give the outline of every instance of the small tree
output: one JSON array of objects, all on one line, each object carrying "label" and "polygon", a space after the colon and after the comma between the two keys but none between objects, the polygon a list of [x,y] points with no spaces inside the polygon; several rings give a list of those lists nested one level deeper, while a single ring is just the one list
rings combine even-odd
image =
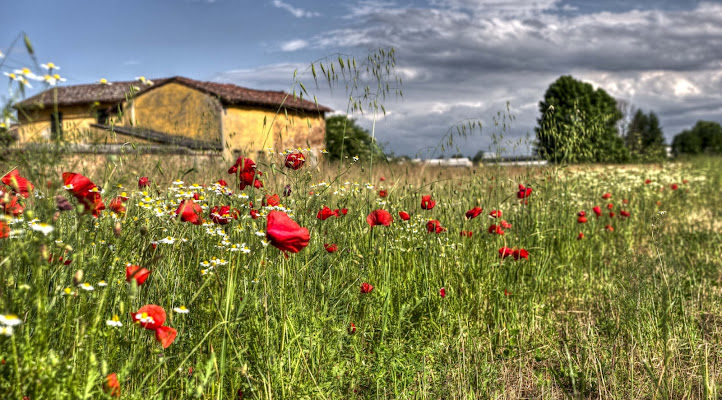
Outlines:
[{"label": "small tree", "polygon": [[646,161],[653,161],[662,159],[666,157],[665,142],[662,130],[657,116],[653,111],[646,115],[641,109],[636,111],[626,130],[625,143],[629,151],[631,156],[637,160]]},{"label": "small tree", "polygon": [[622,162],[628,160],[628,153],[621,138],[618,134],[617,124],[623,115],[617,108],[616,100],[600,88],[595,90],[590,84],[579,81],[570,76],[562,76],[550,85],[539,105],[542,116],[538,121],[538,126],[535,130],[537,139],[536,152],[543,158],[555,162]]},{"label": "small tree", "polygon": [[383,152],[381,146],[375,142],[368,131],[357,124],[356,121],[345,115],[337,115],[326,118],[326,134],[325,138],[326,148],[329,158],[337,160],[347,156],[352,157],[357,156],[361,158],[367,158],[372,155],[379,156],[383,156]]}]

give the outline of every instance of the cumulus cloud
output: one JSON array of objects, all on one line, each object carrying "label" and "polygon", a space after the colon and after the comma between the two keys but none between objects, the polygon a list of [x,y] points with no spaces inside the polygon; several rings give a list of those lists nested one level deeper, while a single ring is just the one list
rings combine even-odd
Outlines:
[{"label": "cumulus cloud", "polygon": [[305,40],[299,39],[295,39],[297,40],[292,40],[281,45],[281,50],[284,51],[295,51],[303,49],[307,47],[309,43]]},{"label": "cumulus cloud", "polygon": [[[469,156],[493,143],[492,133],[501,133],[512,139],[520,139],[532,132],[539,114],[538,104],[549,84],[562,75],[569,74],[604,88],[612,95],[659,114],[667,139],[701,119],[722,121],[722,4],[707,2],[686,10],[638,9],[617,12],[576,10],[573,14],[558,0],[431,0],[427,6],[400,5],[394,2],[366,1],[356,3],[347,10],[353,22],[340,29],[330,29],[304,39],[306,47],[330,53],[341,51],[364,55],[370,48],[395,47],[397,72],[404,80],[404,99],[385,105],[394,113],[377,124],[378,137],[389,142],[392,150],[403,153],[433,145],[448,129],[459,121],[477,118],[486,124],[482,135],[472,139],[463,147]],[[511,127],[503,132],[495,132],[494,118],[506,114],[507,101],[514,117]],[[319,94],[319,100],[339,109],[348,97],[343,92]]]},{"label": "cumulus cloud", "polygon": [[316,12],[307,11],[293,6],[280,0],[273,0],[272,3],[274,7],[283,9],[291,13],[294,17],[299,18],[306,18],[317,17],[321,15]]}]

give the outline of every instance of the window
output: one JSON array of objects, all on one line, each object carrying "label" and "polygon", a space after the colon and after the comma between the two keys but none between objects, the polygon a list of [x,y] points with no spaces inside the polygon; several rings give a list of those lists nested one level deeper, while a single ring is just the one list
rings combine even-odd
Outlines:
[{"label": "window", "polygon": [[51,114],[51,138],[54,140],[61,140],[63,132],[62,131],[62,112],[59,112]]},{"label": "window", "polygon": [[98,110],[97,111],[97,122],[98,124],[107,125],[108,123],[109,114],[110,114],[108,109],[100,109]]}]

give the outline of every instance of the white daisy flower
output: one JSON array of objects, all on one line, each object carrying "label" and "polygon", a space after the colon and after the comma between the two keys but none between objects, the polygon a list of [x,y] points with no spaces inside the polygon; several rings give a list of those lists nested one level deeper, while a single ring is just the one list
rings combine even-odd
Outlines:
[{"label": "white daisy flower", "polygon": [[90,283],[86,282],[79,286],[79,287],[84,290],[88,291],[92,291],[95,289]]},{"label": "white daisy flower", "polygon": [[18,316],[13,314],[8,314],[4,315],[0,314],[0,324],[7,326],[11,326],[9,327],[20,325],[22,322]]},{"label": "white daisy flower", "polygon": [[108,326],[117,327],[122,327],[123,325],[119,320],[119,319],[118,315],[113,315],[113,317],[109,320],[105,321]]},{"label": "white daisy flower", "polygon": [[181,307],[176,307],[172,309],[177,313],[182,314],[188,314],[189,312],[189,310],[184,306],[179,306]]}]

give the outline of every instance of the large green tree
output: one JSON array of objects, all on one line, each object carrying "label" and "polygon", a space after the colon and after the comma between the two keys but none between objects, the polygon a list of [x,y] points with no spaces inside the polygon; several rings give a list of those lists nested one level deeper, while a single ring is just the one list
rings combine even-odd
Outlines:
[{"label": "large green tree", "polygon": [[600,88],[595,90],[592,85],[575,79],[571,76],[562,76],[550,85],[538,107],[542,115],[536,129],[536,151],[542,158],[555,162],[623,162],[628,160],[629,154],[622,139],[618,134],[617,124],[623,116],[617,107],[616,100]]},{"label": "large green tree", "polygon": [[640,109],[638,109],[629,124],[626,130],[625,143],[632,157],[637,160],[646,161],[660,160],[666,157],[665,142],[663,133],[657,115],[653,112],[646,114]]},{"label": "large green tree", "polygon": [[331,159],[340,159],[343,157],[359,157],[363,159],[370,157],[371,155],[382,156],[383,154],[382,149],[378,143],[374,141],[371,135],[368,131],[357,124],[356,121],[345,115],[336,115],[326,118],[326,137],[325,135],[326,148]]},{"label": "large green tree", "polygon": [[712,121],[699,121],[689,130],[685,130],[674,137],[672,144],[672,150],[675,155],[681,155],[686,154],[690,155],[705,154],[722,155],[722,127],[719,123]]}]

